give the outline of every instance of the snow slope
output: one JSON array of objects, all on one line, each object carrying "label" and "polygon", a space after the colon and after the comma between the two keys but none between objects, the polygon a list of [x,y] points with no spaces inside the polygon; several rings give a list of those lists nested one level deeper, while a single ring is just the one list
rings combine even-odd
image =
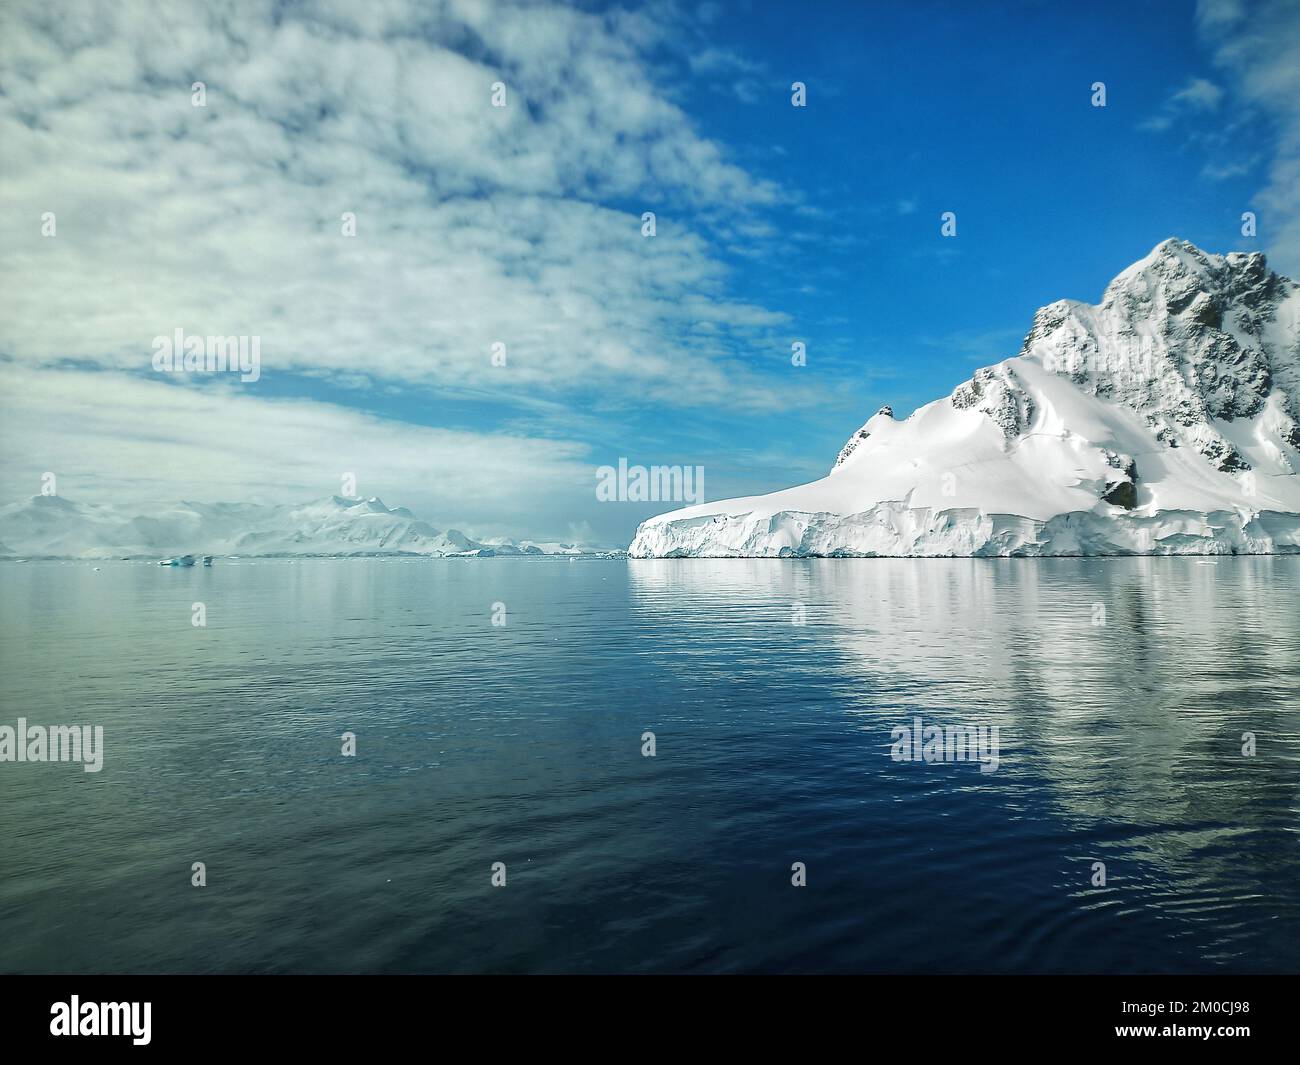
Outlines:
[{"label": "snow slope", "polygon": [[0,508],[0,557],[49,557],[82,558],[133,557],[155,558],[166,555],[199,554],[254,556],[420,554],[434,557],[589,553],[583,545],[518,544],[502,538],[480,543],[453,529],[439,530],[416,518],[407,508],[390,508],[377,498],[362,500],[336,496],[303,505],[270,505],[239,503],[179,503],[142,516],[118,505],[77,503],[55,496],[35,496],[29,500]]},{"label": "snow slope", "polygon": [[1261,254],[1208,255],[1185,241],[1167,240],[1112,281],[1098,306],[1062,300],[1040,309],[1019,355],[978,372],[949,396],[922,407],[901,423],[885,407],[852,436],[826,478],[776,493],[698,505],[649,519],[640,526],[628,553],[633,557],[889,555],[945,556],[1300,552],[1300,285],[1269,271]]}]

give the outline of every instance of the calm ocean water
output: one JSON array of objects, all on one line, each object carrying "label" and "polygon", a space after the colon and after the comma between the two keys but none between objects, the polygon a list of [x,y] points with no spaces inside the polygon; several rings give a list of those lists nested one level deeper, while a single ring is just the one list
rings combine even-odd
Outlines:
[{"label": "calm ocean water", "polygon": [[[69,764],[0,764],[0,970],[49,972],[626,971],[1174,972],[1300,971],[1300,559],[711,561],[409,560],[227,561],[187,571],[124,563],[0,563],[0,724],[102,724],[105,767],[95,775]],[[892,761],[891,730],[920,716],[927,723],[999,726],[1000,766]],[[190,887],[192,862],[206,862],[208,886]],[[357,757],[340,756],[342,732],[357,734]],[[793,862],[806,863],[807,887],[791,886]],[[506,887],[491,886],[492,863],[506,863]],[[657,755],[642,757],[642,732],[655,732]],[[193,602],[206,604],[207,627],[191,625]],[[1243,732],[1256,734],[1256,755],[1242,755]],[[1106,886],[1093,886],[1094,862],[1106,863]],[[505,626],[492,625],[493,603],[505,604]]]}]

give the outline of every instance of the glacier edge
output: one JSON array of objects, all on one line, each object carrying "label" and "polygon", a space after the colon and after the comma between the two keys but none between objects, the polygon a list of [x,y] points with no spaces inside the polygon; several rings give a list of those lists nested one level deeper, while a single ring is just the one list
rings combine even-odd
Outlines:
[{"label": "glacier edge", "polygon": [[711,558],[924,557],[1054,557],[1158,555],[1300,554],[1300,514],[1270,510],[1160,511],[1147,515],[1128,513],[1105,515],[1082,511],[1068,512],[1043,520],[964,508],[914,508],[892,500],[851,515],[782,511],[770,515],[717,513],[681,518],[666,517],[642,525],[627,552],[630,558],[707,557]]}]

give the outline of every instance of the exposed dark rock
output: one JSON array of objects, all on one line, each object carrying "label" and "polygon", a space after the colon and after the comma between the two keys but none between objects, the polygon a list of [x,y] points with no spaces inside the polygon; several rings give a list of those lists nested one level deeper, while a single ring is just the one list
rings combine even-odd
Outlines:
[{"label": "exposed dark rock", "polygon": [[1135,460],[1129,456],[1106,452],[1107,463],[1124,474],[1126,479],[1122,479],[1108,480],[1101,496],[1103,501],[1130,510],[1137,506],[1137,469]]}]

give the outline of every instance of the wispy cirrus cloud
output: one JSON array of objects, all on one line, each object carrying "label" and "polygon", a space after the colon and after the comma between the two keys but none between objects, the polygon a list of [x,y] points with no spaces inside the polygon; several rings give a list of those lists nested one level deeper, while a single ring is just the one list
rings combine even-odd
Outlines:
[{"label": "wispy cirrus cloud", "polygon": [[1294,276],[1300,273],[1300,7],[1289,0],[1265,0],[1249,3],[1238,0],[1199,0],[1196,22],[1218,68],[1224,73],[1232,91],[1245,106],[1260,112],[1274,129],[1274,148],[1268,166],[1268,184],[1258,193],[1258,203],[1263,209],[1258,234],[1271,252],[1274,266]]},{"label": "wispy cirrus cloud", "polygon": [[756,104],[780,87],[764,65],[731,49],[712,47],[704,47],[692,53],[688,61],[690,72],[715,88],[719,87],[729,92],[744,104]]},{"label": "wispy cirrus cloud", "polygon": [[1194,77],[1170,95],[1159,112],[1138,124],[1140,129],[1159,132],[1171,128],[1181,117],[1215,111],[1224,97],[1223,88],[1204,78]]}]

